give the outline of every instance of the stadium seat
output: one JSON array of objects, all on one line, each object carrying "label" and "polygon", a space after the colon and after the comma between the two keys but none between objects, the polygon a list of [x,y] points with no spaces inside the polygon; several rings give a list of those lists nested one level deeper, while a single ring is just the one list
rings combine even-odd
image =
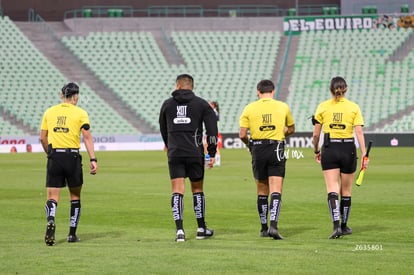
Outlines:
[{"label": "stadium seat", "polygon": [[[60,102],[58,93],[62,85],[68,81],[33,45],[15,25],[6,17],[0,19],[0,30],[9,30],[0,37],[0,53],[2,53],[2,60],[7,60],[7,71],[0,70],[0,76],[3,85],[0,86],[0,102],[2,102],[2,108],[31,129],[31,131],[37,133],[40,125],[43,113],[50,106]],[[110,125],[101,125],[102,117],[115,117],[119,123],[125,123],[125,120],[112,108],[95,94],[95,92],[81,83],[81,90],[85,89],[84,93],[81,94],[79,104],[84,105],[86,97],[90,100],[85,107],[91,115],[91,121],[95,120],[94,133],[106,134],[107,133],[140,133],[131,125],[128,126],[131,128],[123,132],[116,127],[117,122]],[[65,42],[73,41],[73,38],[66,38]],[[94,108],[87,108],[93,103]],[[5,132],[3,125],[2,135]]]},{"label": "stadium seat", "polygon": [[[383,29],[379,30],[343,31],[305,32],[301,34],[287,102],[292,105],[297,104],[300,108],[292,108],[294,117],[298,117],[297,122],[297,131],[312,131],[312,125],[303,119],[304,112],[309,111],[311,115],[316,109],[318,103],[329,98],[329,82],[332,77],[338,75],[344,76],[349,86],[348,98],[359,103],[363,112],[367,113],[365,120],[367,127],[382,120],[395,113],[406,108],[411,104],[409,98],[413,98],[413,90],[407,89],[408,79],[412,79],[412,72],[408,67],[409,61],[395,62],[388,62],[389,58],[404,41],[412,34],[412,30],[405,31],[397,30]],[[391,98],[400,98],[399,102],[394,102]],[[405,58],[412,61],[411,55]],[[311,106],[303,111],[304,106]],[[411,91],[402,94],[401,91]],[[377,104],[375,99],[381,99]]]},{"label": "stadium seat", "polygon": [[[68,44],[68,38],[61,39],[72,52],[76,55],[133,110],[147,121],[153,128],[158,129],[158,112],[152,111],[153,106],[161,106],[162,101],[169,97],[174,87],[173,83],[177,74],[189,71],[195,78],[195,92],[206,99],[219,101],[221,111],[221,121],[220,126],[222,132],[233,132],[238,131],[238,124],[234,122],[234,113],[239,114],[246,103],[255,98],[254,87],[251,83],[255,83],[264,77],[271,78],[280,40],[280,33],[276,32],[172,32],[171,38],[185,62],[184,65],[169,65],[166,61],[153,36],[148,32],[91,33],[85,38],[80,37]],[[171,87],[170,90],[158,91],[148,91],[148,87],[154,87],[155,82],[157,87]],[[100,58],[105,55],[105,59]]]},{"label": "stadium seat", "polygon": [[[248,31],[176,31],[171,32],[171,40],[185,64],[175,65],[168,64],[154,36],[149,32],[108,32],[96,31],[84,36],[75,34],[62,38],[62,42],[105,84],[133,111],[149,123],[156,131],[158,127],[158,107],[154,112],[154,106],[160,106],[163,100],[170,96],[176,75],[185,72],[195,76],[195,92],[206,99],[220,102],[221,115],[220,130],[224,133],[238,132],[238,117],[246,103],[256,99],[255,84],[262,78],[272,78],[276,59],[279,55],[280,32]],[[397,63],[389,59],[399,47],[405,43],[413,30],[372,29],[371,30],[304,32],[300,35],[298,48],[286,102],[291,106],[298,132],[313,130],[307,117],[314,112],[318,103],[329,97],[329,80],[336,75],[343,75],[348,82],[349,88],[348,98],[358,102],[363,110],[367,126],[375,125],[390,116],[402,112],[412,105],[414,78],[413,53]],[[8,18],[0,19],[0,57],[6,68],[0,72],[1,90],[0,99],[4,104],[4,109],[33,129],[37,129],[41,115],[46,107],[59,102],[55,90],[56,83],[65,83],[66,79],[33,45]],[[83,89],[91,93],[91,99],[84,108],[91,108],[90,115],[94,125],[102,132],[116,131],[124,133],[137,131],[88,87],[81,83]],[[105,122],[96,122],[95,118],[101,116],[93,110],[99,110],[105,113]],[[25,101],[36,102],[37,108],[33,109],[25,105]],[[161,87],[156,92],[148,87]]]}]

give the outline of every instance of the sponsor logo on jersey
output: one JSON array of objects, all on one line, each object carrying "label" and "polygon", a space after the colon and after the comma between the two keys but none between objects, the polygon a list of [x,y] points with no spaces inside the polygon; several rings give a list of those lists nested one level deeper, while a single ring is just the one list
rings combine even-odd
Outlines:
[{"label": "sponsor logo on jersey", "polygon": [[187,106],[185,105],[181,105],[177,106],[177,117],[173,119],[173,123],[176,124],[187,124],[191,123],[191,118],[187,117]]}]

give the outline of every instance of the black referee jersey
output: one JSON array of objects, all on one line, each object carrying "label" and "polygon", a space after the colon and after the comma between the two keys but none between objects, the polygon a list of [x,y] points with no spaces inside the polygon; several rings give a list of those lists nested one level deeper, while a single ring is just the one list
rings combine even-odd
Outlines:
[{"label": "black referee jersey", "polygon": [[164,101],[160,111],[159,119],[160,131],[164,142],[168,149],[168,157],[204,157],[203,138],[203,122],[206,129],[206,141],[208,145],[207,150],[211,157],[214,157],[216,152],[218,131],[216,114],[207,101],[197,96],[190,90],[176,90],[172,93],[172,97]]}]

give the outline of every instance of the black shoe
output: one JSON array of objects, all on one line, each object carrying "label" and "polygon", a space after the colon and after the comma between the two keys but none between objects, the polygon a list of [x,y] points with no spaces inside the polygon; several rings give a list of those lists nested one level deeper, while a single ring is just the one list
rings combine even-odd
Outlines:
[{"label": "black shoe", "polygon": [[342,235],[348,235],[352,234],[352,228],[351,228],[347,226],[343,226],[341,227]]},{"label": "black shoe", "polygon": [[260,233],[260,237],[270,237],[269,234],[268,228],[267,230],[261,230]]},{"label": "black shoe", "polygon": [[340,238],[343,234],[341,228],[336,228],[330,236],[329,239],[335,239]]},{"label": "black shoe", "polygon": [[67,242],[71,243],[78,242],[81,240],[75,235],[68,235],[67,240]]},{"label": "black shoe", "polygon": [[196,239],[201,240],[199,239],[204,239],[212,237],[214,233],[214,230],[206,228],[198,228],[197,230]]},{"label": "black shoe", "polygon": [[178,242],[185,242],[185,234],[183,230],[181,229],[179,229],[178,231],[177,229],[175,241]]},{"label": "black shoe", "polygon": [[54,222],[52,221],[47,224],[47,226],[45,236],[45,241],[46,245],[51,246],[55,245],[55,231],[56,227]]},{"label": "black shoe", "polygon": [[277,231],[279,230],[273,227],[270,227],[268,231],[268,235],[271,237],[273,237],[273,239],[278,240],[282,240],[284,239],[281,234]]}]

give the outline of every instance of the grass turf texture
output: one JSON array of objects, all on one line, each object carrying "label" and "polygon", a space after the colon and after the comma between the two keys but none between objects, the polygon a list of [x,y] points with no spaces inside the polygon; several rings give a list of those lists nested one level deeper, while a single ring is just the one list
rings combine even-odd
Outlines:
[{"label": "grass turf texture", "polygon": [[97,152],[100,168],[97,176],[87,174],[87,158],[84,152],[85,184],[83,189],[81,222],[78,229],[79,243],[67,243],[69,206],[67,189],[63,189],[57,211],[57,244],[53,247],[46,246],[43,239],[46,225],[44,206],[46,196],[44,187],[46,157],[42,154],[0,154],[1,175],[0,194],[0,274],[209,274],[390,274],[412,274],[414,253],[414,203],[413,162],[414,148],[373,148],[370,157],[371,161],[361,188],[354,185],[349,225],[353,228],[354,234],[335,240],[327,239],[333,229],[327,207],[327,197],[320,167],[313,161],[313,152],[309,149],[296,149],[304,154],[302,159],[288,159],[279,226],[280,232],[286,239],[282,241],[259,237],[260,226],[256,208],[256,192],[251,173],[249,153],[245,150],[222,150],[222,166],[206,172],[205,190],[208,226],[215,230],[215,236],[208,240],[195,240],[196,224],[192,207],[192,197],[188,182],[185,198],[185,226],[187,241],[183,243],[174,243],[175,229],[170,208],[170,186],[165,153],[160,151],[152,152]]}]

